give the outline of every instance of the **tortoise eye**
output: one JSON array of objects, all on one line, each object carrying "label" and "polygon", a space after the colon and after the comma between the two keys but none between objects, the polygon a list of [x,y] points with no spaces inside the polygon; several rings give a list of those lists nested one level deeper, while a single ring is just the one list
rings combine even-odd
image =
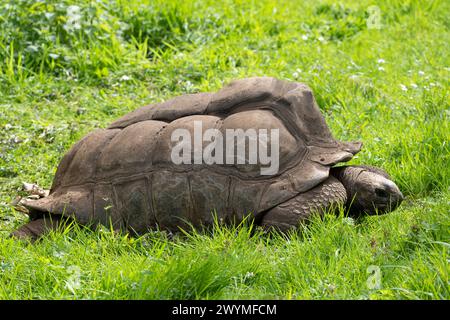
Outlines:
[{"label": "tortoise eye", "polygon": [[378,197],[387,198],[388,196],[388,192],[382,189],[378,188],[377,189],[376,187],[375,192]]}]

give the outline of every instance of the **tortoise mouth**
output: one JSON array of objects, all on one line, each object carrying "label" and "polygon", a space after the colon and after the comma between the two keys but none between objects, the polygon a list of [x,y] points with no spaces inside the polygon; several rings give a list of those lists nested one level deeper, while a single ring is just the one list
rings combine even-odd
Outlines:
[{"label": "tortoise mouth", "polygon": [[397,198],[391,198],[389,202],[387,203],[373,203],[373,209],[371,213],[368,214],[374,215],[381,214],[385,214],[393,211],[399,207],[403,200],[403,195],[401,195]]}]

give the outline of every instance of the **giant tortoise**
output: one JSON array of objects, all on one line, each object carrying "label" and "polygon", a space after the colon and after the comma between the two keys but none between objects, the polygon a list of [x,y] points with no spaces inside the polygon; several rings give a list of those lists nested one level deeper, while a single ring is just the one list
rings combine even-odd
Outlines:
[{"label": "giant tortoise", "polygon": [[[339,163],[349,161],[361,148],[361,142],[344,142],[336,140],[332,135],[310,89],[304,84],[267,77],[255,77],[233,81],[216,93],[186,94],[165,102],[141,107],[114,122],[105,129],[95,130],[76,143],[63,157],[58,167],[48,196],[37,200],[24,200],[23,204],[28,210],[30,222],[12,233],[18,237],[37,238],[46,231],[56,227],[61,217],[72,218],[80,224],[94,226],[100,224],[135,234],[142,234],[152,229],[176,231],[181,228],[209,226],[216,220],[225,223],[237,223],[248,217],[257,225],[286,231],[307,220],[311,215],[343,206],[352,215],[386,213],[396,208],[403,199],[402,193],[386,172],[381,169],[369,166],[334,166]],[[181,136],[176,134],[177,128],[191,134],[193,148],[181,149],[185,161],[174,161],[173,149],[180,146]],[[267,154],[278,155],[276,171],[267,170],[267,161],[250,153],[264,151],[264,140]],[[195,142],[196,125],[215,134]],[[253,137],[250,133],[263,133],[256,149],[250,150]],[[218,135],[237,132],[229,146]],[[218,149],[211,148],[211,144],[217,147],[231,147],[236,151],[226,155]],[[237,144],[244,147],[244,160],[238,153]],[[210,149],[209,158],[200,152],[208,149],[208,144]],[[270,137],[268,132],[278,132]]]}]

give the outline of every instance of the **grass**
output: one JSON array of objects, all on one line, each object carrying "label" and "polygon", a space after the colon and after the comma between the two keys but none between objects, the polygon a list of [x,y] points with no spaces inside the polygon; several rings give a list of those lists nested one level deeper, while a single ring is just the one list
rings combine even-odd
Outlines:
[{"label": "grass", "polygon": [[[22,0],[0,3],[0,211],[0,299],[58,298],[77,299],[210,299],[214,298],[325,299],[449,299],[450,194],[449,105],[448,95],[450,63],[448,47],[450,6],[448,1],[380,1],[375,4],[381,12],[381,28],[367,28],[371,1],[334,3],[330,1],[179,1],[77,1],[66,0],[40,2]],[[342,140],[362,140],[365,147],[352,162],[381,166],[389,172],[407,198],[399,209],[387,215],[354,221],[342,215],[326,215],[289,236],[266,235],[251,226],[217,227],[209,234],[194,232],[169,240],[165,234],[156,232],[137,239],[103,229],[92,231],[74,225],[61,233],[53,233],[34,246],[8,238],[8,233],[28,219],[10,206],[23,181],[50,186],[58,162],[71,145],[94,128],[105,127],[116,118],[143,105],[186,93],[216,90],[233,78],[264,75],[307,83],[313,90],[334,136]],[[381,284],[374,287],[367,284],[375,277],[367,271],[370,266],[379,267]]]}]

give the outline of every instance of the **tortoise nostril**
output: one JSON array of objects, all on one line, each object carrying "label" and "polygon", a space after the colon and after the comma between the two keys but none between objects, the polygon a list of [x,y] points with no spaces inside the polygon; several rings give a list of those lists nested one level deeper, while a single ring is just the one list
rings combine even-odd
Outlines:
[{"label": "tortoise nostril", "polygon": [[388,193],[388,192],[383,189],[377,188],[375,190],[376,195],[383,198],[387,198],[389,194]]}]

